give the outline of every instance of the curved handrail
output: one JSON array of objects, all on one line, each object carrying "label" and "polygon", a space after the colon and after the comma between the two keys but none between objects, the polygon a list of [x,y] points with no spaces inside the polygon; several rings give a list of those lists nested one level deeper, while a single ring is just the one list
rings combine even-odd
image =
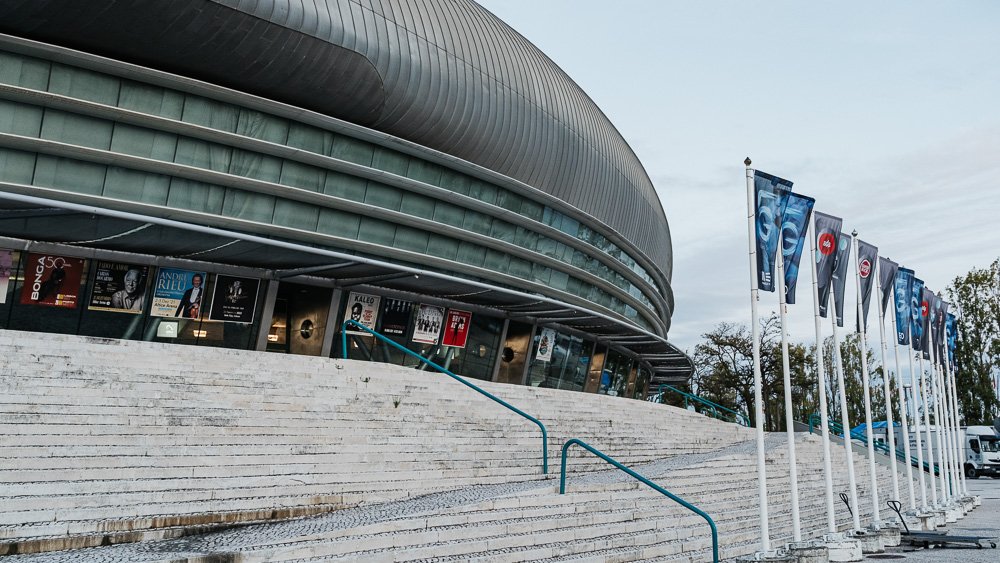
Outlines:
[{"label": "curved handrail", "polygon": [[[818,413],[812,413],[809,418],[809,423],[810,433],[814,433],[814,427],[821,427],[821,415]],[[834,420],[828,420],[829,426],[834,435],[843,437],[843,429],[841,423]],[[866,443],[867,439],[867,434],[851,429],[851,439]],[[874,449],[886,455],[890,455],[890,450],[888,444],[875,442],[873,445]],[[936,475],[940,474],[937,462],[933,464],[933,469],[927,461],[923,462],[923,470]],[[899,460],[905,462],[906,458],[905,450],[896,447],[895,457]],[[910,464],[914,466],[919,466],[919,461],[917,457],[910,456]]]},{"label": "curved handrail", "polygon": [[560,485],[560,494],[565,494],[567,452],[569,447],[575,444],[580,446],[636,479],[706,519],[711,529],[713,546],[713,563],[719,563],[718,536],[717,526],[708,514],[641,475],[600,451],[579,439],[574,438],[567,441],[562,447]]},{"label": "curved handrail", "polygon": [[720,410],[729,413],[735,417],[737,423],[746,427],[750,427],[749,419],[746,415],[713,402],[699,396],[681,390],[668,384],[660,384],[658,396],[659,395],[661,404],[665,388],[675,392],[681,395],[685,398],[685,407],[688,400],[693,400],[702,404],[708,407],[713,417],[721,420],[725,419],[717,413]]},{"label": "curved handrail", "polygon": [[342,349],[344,359],[348,359],[347,336],[346,330],[348,326],[363,330],[385,343],[404,353],[416,358],[420,361],[487,397],[539,426],[542,433],[543,474],[548,474],[547,443],[547,430],[543,423],[536,418],[466,380],[466,379],[431,361],[378,333],[353,320],[349,319],[344,322],[341,328]]}]

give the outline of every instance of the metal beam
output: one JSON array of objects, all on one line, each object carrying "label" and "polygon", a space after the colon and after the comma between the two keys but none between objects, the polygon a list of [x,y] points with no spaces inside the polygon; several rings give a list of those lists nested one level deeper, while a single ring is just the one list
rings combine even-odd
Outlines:
[{"label": "metal beam", "polygon": [[296,276],[322,272],[354,265],[357,262],[351,261],[339,263],[316,266],[303,267],[293,269],[275,270],[275,277],[278,279],[283,279]]}]

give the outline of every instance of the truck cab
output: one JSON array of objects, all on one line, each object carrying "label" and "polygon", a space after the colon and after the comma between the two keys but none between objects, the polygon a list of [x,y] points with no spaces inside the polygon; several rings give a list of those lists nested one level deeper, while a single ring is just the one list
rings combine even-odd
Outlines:
[{"label": "truck cab", "polygon": [[994,428],[989,426],[970,426],[966,428],[965,447],[966,458],[964,466],[966,476],[971,479],[976,479],[981,475],[1000,479],[1000,438]]}]

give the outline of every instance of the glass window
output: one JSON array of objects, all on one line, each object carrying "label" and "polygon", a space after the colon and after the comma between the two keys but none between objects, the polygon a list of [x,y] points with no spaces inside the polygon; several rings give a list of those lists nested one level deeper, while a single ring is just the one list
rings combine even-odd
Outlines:
[{"label": "glass window", "polygon": [[482,267],[486,256],[486,249],[475,244],[464,241],[462,241],[459,246],[458,261],[475,266]]},{"label": "glass window", "polygon": [[502,189],[498,191],[496,205],[503,208],[511,211],[515,213],[520,213],[523,198],[520,196],[509,191]]},{"label": "glass window", "polygon": [[145,173],[114,166],[108,166],[103,193],[106,197],[159,205],[166,205],[170,184],[170,177],[161,175]]},{"label": "glass window", "polygon": [[41,137],[43,138],[75,145],[105,150],[110,148],[113,125],[109,122],[102,120],[51,109],[46,109],[41,129]]},{"label": "glass window", "polygon": [[435,208],[435,200],[421,195],[408,192],[403,192],[400,210],[407,214],[426,219],[432,219]]},{"label": "glass window", "polygon": [[458,253],[459,245],[459,241],[440,235],[431,233],[429,237],[427,248],[428,254],[450,260],[456,260]]},{"label": "glass window", "polygon": [[367,182],[363,179],[357,177],[330,171],[326,171],[326,176],[324,193],[331,196],[343,198],[358,202],[363,201],[367,187]]},{"label": "glass window", "polygon": [[409,164],[409,159],[405,155],[389,149],[381,148],[377,148],[374,153],[371,166],[374,168],[403,176],[405,175]]},{"label": "glass window", "polygon": [[393,245],[395,237],[396,225],[387,222],[367,217],[361,217],[361,222],[359,234],[359,240],[389,246]]},{"label": "glass window", "polygon": [[454,348],[451,354],[452,358],[449,366],[450,370],[460,375],[476,379],[488,381],[492,379],[494,365],[500,343],[499,339],[503,326],[503,320],[474,312],[471,319],[466,345],[464,349]]},{"label": "glass window", "polygon": [[490,236],[496,239],[513,244],[515,240],[517,229],[511,224],[499,219],[493,219],[493,223],[490,232]]},{"label": "glass window", "polygon": [[508,268],[508,273],[514,276],[525,279],[530,279],[532,271],[532,263],[524,259],[511,256]]},{"label": "glass window", "polygon": [[469,195],[471,182],[470,178],[462,174],[448,170],[442,170],[440,183],[440,187],[444,188],[463,195]]},{"label": "glass window", "polygon": [[39,137],[41,129],[43,110],[38,107],[4,100],[0,100],[0,132],[30,137]]},{"label": "glass window", "polygon": [[436,186],[440,184],[442,172],[441,167],[415,158],[409,159],[406,175],[410,178],[425,183]]},{"label": "glass window", "polygon": [[350,213],[334,209],[324,208],[319,210],[319,220],[317,230],[322,233],[346,238],[354,240],[358,239],[360,224],[360,216]]},{"label": "glass window", "polygon": [[291,122],[288,127],[288,132],[286,142],[288,146],[301,149],[310,152],[321,155],[330,155],[334,142],[334,137],[333,133],[295,122]]},{"label": "glass window", "polygon": [[425,231],[401,225],[397,225],[393,246],[400,249],[423,253],[427,252],[429,234]]},{"label": "glass window", "polygon": [[267,195],[235,189],[227,189],[223,206],[223,214],[228,216],[257,222],[270,223],[273,219],[275,200],[274,196]]},{"label": "glass window", "polygon": [[401,190],[388,186],[374,182],[369,182],[364,200],[365,203],[390,210],[399,211],[402,200],[402,194]]},{"label": "glass window", "polygon": [[539,235],[538,234],[523,227],[517,227],[515,238],[515,244],[523,248],[530,250],[536,250],[538,245]]},{"label": "glass window", "polygon": [[59,188],[74,192],[96,195],[101,195],[105,181],[106,167],[102,165],[44,155],[38,155],[36,169],[33,180],[34,185]]},{"label": "glass window", "polygon": [[174,134],[154,131],[121,123],[115,123],[110,149],[114,152],[169,162],[174,161],[178,137]]},{"label": "glass window", "polygon": [[452,226],[459,227],[463,226],[465,215],[465,211],[457,206],[439,201],[436,201],[433,215],[433,219],[438,222]]},{"label": "glass window", "polygon": [[510,262],[510,256],[505,253],[492,249],[487,249],[486,256],[483,266],[491,270],[507,273]]},{"label": "glass window", "polygon": [[278,182],[281,175],[282,163],[281,159],[263,155],[259,153],[233,149],[229,173],[235,175],[274,183]]},{"label": "glass window", "polygon": [[484,214],[470,210],[465,210],[465,217],[463,223],[463,228],[472,232],[487,235],[489,234],[493,218]]},{"label": "glass window", "polygon": [[281,173],[278,182],[283,185],[306,189],[318,192],[322,192],[326,181],[326,172],[319,168],[294,162],[286,159],[281,166]]},{"label": "glass window", "polygon": [[176,120],[180,120],[183,114],[185,96],[179,92],[168,90],[158,87],[126,80],[122,82],[118,103],[119,107],[147,114],[164,117]]},{"label": "glass window", "polygon": [[0,52],[0,83],[14,85],[41,91],[46,91],[49,80],[50,62],[8,53]]},{"label": "glass window", "polygon": [[552,345],[552,349],[549,362],[538,359],[538,349],[543,330],[540,326],[536,331],[532,348],[531,361],[529,368],[528,384],[537,387],[583,391],[586,383],[592,345],[577,337],[557,333],[555,341]]},{"label": "glass window", "polygon": [[370,144],[347,137],[339,135],[335,137],[331,151],[329,156],[368,167],[372,165],[374,149]]},{"label": "glass window", "polygon": [[319,209],[316,206],[286,199],[278,198],[275,202],[273,218],[273,224],[311,231],[318,230]]},{"label": "glass window", "polygon": [[35,153],[29,153],[0,148],[0,180],[14,183],[27,184],[32,184],[32,181],[36,157]]},{"label": "glass window", "polygon": [[47,88],[49,92],[66,96],[100,103],[113,106],[117,104],[120,84],[119,79],[84,69],[55,64],[52,68]]},{"label": "glass window", "polygon": [[496,200],[497,189],[493,186],[480,181],[473,181],[470,187],[469,196],[482,202],[489,204],[495,204]]},{"label": "glass window", "polygon": [[221,172],[229,173],[232,152],[231,148],[215,144],[182,137],[178,139],[174,162],[199,168]]},{"label": "glass window", "polygon": [[216,130],[235,133],[239,117],[239,109],[231,105],[193,95],[186,95],[182,115],[182,120],[189,123],[200,125]]},{"label": "glass window", "polygon": [[546,209],[542,204],[529,200],[531,199],[524,198],[521,203],[520,214],[535,221],[543,221],[543,209]]},{"label": "glass window", "polygon": [[286,120],[275,117],[251,110],[240,108],[235,132],[240,135],[263,140],[279,144],[285,144],[288,136],[289,125]]},{"label": "glass window", "polygon": [[219,186],[172,177],[170,183],[169,194],[167,200],[167,206],[217,214],[221,214],[226,190]]}]

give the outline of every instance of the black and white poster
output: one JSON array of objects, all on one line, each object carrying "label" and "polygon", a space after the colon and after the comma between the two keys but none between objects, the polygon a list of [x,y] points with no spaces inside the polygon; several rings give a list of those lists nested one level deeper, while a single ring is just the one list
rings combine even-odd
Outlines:
[{"label": "black and white poster", "polygon": [[444,321],[444,309],[436,306],[421,304],[415,322],[412,340],[414,342],[430,344],[438,344],[442,326]]},{"label": "black and white poster", "polygon": [[[375,330],[376,323],[378,319],[380,296],[351,292],[348,297],[344,315],[344,322],[351,320],[356,322],[373,331]],[[346,332],[351,334],[371,336],[369,333],[355,328],[353,330],[349,328]]]},{"label": "black and white poster", "polygon": [[260,279],[229,276],[219,274],[216,279],[209,316],[210,320],[252,324],[253,321],[260,283]]},{"label": "black and white poster", "polygon": [[88,309],[94,310],[102,310],[136,314],[142,313],[146,301],[149,266],[111,262],[97,261],[93,288]]}]

